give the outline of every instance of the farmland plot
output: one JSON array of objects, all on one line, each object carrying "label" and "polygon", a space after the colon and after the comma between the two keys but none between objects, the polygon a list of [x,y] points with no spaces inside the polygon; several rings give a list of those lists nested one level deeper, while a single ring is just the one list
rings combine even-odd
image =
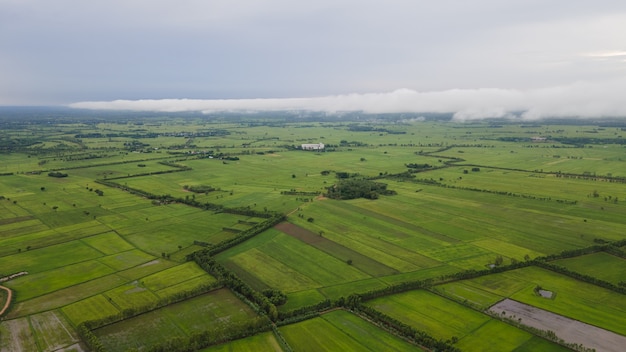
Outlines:
[{"label": "farmland plot", "polygon": [[569,343],[581,344],[588,348],[593,348],[599,351],[621,352],[626,344],[626,336],[619,335],[603,329],[571,319],[509,299],[506,299],[490,307],[490,310],[497,314],[501,314],[518,319],[521,324],[529,326],[545,331],[552,331],[556,333],[556,336],[564,340]]}]

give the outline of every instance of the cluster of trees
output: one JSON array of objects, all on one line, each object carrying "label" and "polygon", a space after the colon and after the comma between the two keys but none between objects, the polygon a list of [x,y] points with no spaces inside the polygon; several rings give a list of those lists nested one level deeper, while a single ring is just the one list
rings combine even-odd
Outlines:
[{"label": "cluster of trees", "polygon": [[191,192],[196,193],[205,193],[205,194],[216,190],[217,189],[213,187],[208,185],[195,185],[191,186],[187,185],[184,185],[183,188],[184,189]]},{"label": "cluster of trees", "polygon": [[405,164],[406,167],[412,169],[417,169],[421,170],[425,169],[429,169],[433,168],[433,166],[429,164],[426,163],[422,164],[412,163],[409,163]]},{"label": "cluster of trees", "polygon": [[53,171],[48,173],[48,176],[52,177],[61,178],[68,177],[68,175],[67,173],[63,173],[58,171]]},{"label": "cluster of trees", "polygon": [[287,295],[281,291],[277,289],[267,289],[262,291],[262,294],[268,298],[273,305],[279,306],[285,304],[287,300]]},{"label": "cluster of trees", "polygon": [[341,180],[336,184],[330,187],[328,187],[325,196],[329,198],[345,200],[359,198],[374,199],[378,199],[380,195],[396,195],[395,191],[387,189],[387,184],[372,181],[364,179],[349,179],[345,180]]}]

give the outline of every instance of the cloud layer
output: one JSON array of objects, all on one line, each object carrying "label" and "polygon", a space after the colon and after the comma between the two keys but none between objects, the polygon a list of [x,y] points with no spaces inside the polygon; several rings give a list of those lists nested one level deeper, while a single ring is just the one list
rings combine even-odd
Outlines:
[{"label": "cloud layer", "polygon": [[545,118],[578,117],[583,118],[614,117],[626,117],[626,100],[623,95],[626,90],[626,80],[613,80],[598,82],[580,82],[570,85],[528,90],[500,89],[461,89],[427,92],[420,92],[408,89],[401,89],[385,93],[352,94],[306,98],[264,99],[216,99],[212,100],[192,99],[124,100],[80,102],[69,105],[74,108],[113,110],[173,112],[197,111],[207,113],[226,111],[248,112],[259,111],[319,111],[331,113],[354,111],[366,113],[386,113],[419,112],[453,113],[456,121],[464,121],[489,118],[521,117],[526,120],[535,120]]},{"label": "cloud layer", "polygon": [[[520,99],[508,95],[526,95],[532,89],[570,85],[579,81],[599,81],[626,76],[626,2],[611,0],[553,0],[548,2],[535,0],[452,0],[430,1],[401,0],[381,1],[345,0],[290,1],[284,0],[168,0],[54,0],[0,0],[0,105],[54,105],[80,101],[152,98],[174,98],[213,99],[329,96],[321,100],[326,104],[349,105],[354,101],[376,101],[378,95],[364,93],[387,92],[403,87],[423,93],[418,99],[428,106],[440,97],[494,94],[500,99]],[[483,113],[496,107],[469,105],[467,114]],[[480,90],[470,90],[482,87],[509,88],[520,92]],[[390,94],[385,99],[416,100],[401,94]],[[360,92],[363,96],[329,97],[346,92]],[[308,100],[295,99],[287,104],[311,104]],[[368,108],[377,109],[379,103],[360,102]],[[275,104],[271,100],[246,104]],[[401,106],[391,101],[385,105]]]}]

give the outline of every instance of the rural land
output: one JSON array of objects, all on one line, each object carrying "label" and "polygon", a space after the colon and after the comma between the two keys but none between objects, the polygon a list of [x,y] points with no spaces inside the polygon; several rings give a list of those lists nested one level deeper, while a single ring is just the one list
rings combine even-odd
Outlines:
[{"label": "rural land", "polygon": [[170,113],[108,112],[58,108],[0,108],[0,351],[206,351],[622,351],[626,343],[626,124],[623,119],[561,119],[533,121],[506,118],[458,123],[445,114],[327,114],[307,112],[245,113]]}]

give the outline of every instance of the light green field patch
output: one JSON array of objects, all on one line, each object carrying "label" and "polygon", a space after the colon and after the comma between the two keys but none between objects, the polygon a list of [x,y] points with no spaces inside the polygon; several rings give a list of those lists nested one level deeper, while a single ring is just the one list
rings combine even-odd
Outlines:
[{"label": "light green field patch", "polygon": [[43,351],[55,351],[67,346],[69,346],[79,341],[79,337],[72,327],[67,321],[64,316],[56,311],[50,311],[31,316],[29,321],[34,332],[37,343]]},{"label": "light green field patch", "polygon": [[405,282],[411,281],[422,280],[432,278],[436,278],[443,275],[455,273],[459,271],[459,269],[455,267],[448,265],[443,265],[435,267],[422,269],[415,271],[378,278],[382,281],[390,285]]},{"label": "light green field patch", "polygon": [[[435,249],[425,250],[424,249],[424,253],[430,257],[443,262],[458,261],[458,260],[476,257],[490,253],[490,252],[477,247],[471,244],[467,243],[459,243],[451,245],[439,247]],[[495,253],[494,256],[495,259]]]},{"label": "light green field patch", "polygon": [[14,305],[9,313],[10,317],[19,317],[29,315],[62,307],[111,289],[127,282],[126,280],[115,274],[111,274],[92,280],[56,291],[21,302]]},{"label": "light green field patch", "polygon": [[570,270],[594,277],[616,284],[620,282],[626,282],[626,259],[617,257],[604,252],[600,252],[572,258],[558,260],[551,263],[566,267]]},{"label": "light green field patch", "polygon": [[26,275],[5,283],[5,286],[12,288],[16,293],[16,302],[21,302],[29,299],[35,297],[79,284],[91,280],[113,273],[112,269],[96,261],[87,261],[39,273]]},{"label": "light green field patch", "polygon": [[533,258],[544,255],[543,253],[538,252],[519,246],[506,242],[491,238],[488,238],[480,240],[471,242],[475,246],[485,249],[491,252],[499,254],[509,258],[513,258],[522,261],[525,255],[527,255]]},{"label": "light green field patch", "polygon": [[209,275],[194,262],[187,262],[146,277],[141,279],[141,284],[148,289],[154,291],[162,290],[163,289],[200,276],[204,276]]},{"label": "light green field patch", "polygon": [[155,292],[158,296],[163,298],[172,296],[180,292],[193,291],[201,286],[205,286],[210,285],[216,282],[216,279],[211,276],[207,274],[205,275],[199,276],[179,283],[162,289]]},{"label": "light green field patch", "polygon": [[567,352],[571,351],[571,350],[563,346],[554,343],[537,336],[533,336],[532,338],[527,341],[523,344],[517,347],[513,352],[533,352],[540,351],[563,352]]},{"label": "light green field patch", "polygon": [[513,351],[518,347],[523,345],[534,336],[529,333],[497,320],[491,320],[460,339],[456,346],[463,351],[474,351],[478,352],[487,351],[497,352],[508,351]]},{"label": "light green field patch", "polygon": [[295,351],[413,351],[417,351],[421,349],[383,331],[348,312],[342,311],[336,311],[324,315],[320,317],[281,327],[280,330],[288,343]]},{"label": "light green field patch", "polygon": [[280,311],[290,311],[290,310],[305,306],[313,305],[323,301],[327,298],[316,289],[312,289],[303,291],[294,292],[287,294],[288,298],[287,302],[283,305],[278,307]]},{"label": "light green field patch", "polygon": [[82,239],[83,242],[107,255],[113,254],[130,250],[134,248],[131,244],[127,242],[114,232],[108,232],[106,233]]},{"label": "light green field patch", "polygon": [[323,285],[329,285],[342,283],[346,281],[358,280],[371,277],[370,276],[340,260],[301,242],[291,237],[281,233],[270,242],[266,243],[262,248],[264,253],[290,267],[302,274]]},{"label": "light green field patch", "polygon": [[107,350],[114,351],[125,351],[131,348],[145,348],[155,343],[175,337],[184,337],[195,332],[207,330],[212,331],[225,330],[234,325],[253,319],[258,319],[252,310],[226,289],[221,289],[174,304],[112,324],[93,331],[101,340]]},{"label": "light green field patch", "polygon": [[204,352],[254,352],[263,351],[272,352],[270,351],[279,352],[283,352],[283,351],[272,332],[264,332],[266,333],[261,333],[245,338],[210,347],[199,351]]},{"label": "light green field patch", "polygon": [[455,336],[460,338],[474,330],[489,320],[489,316],[477,312],[464,306],[429,292],[421,290],[417,290],[367,301],[367,305],[419,330],[424,331],[437,338],[444,339],[449,339]]},{"label": "light green field patch", "polygon": [[371,351],[402,351],[421,350],[421,349],[397,337],[382,331],[377,327],[370,323],[347,311],[339,310],[322,315],[322,318],[330,323],[349,337],[356,337],[361,344]]},{"label": "light green field patch", "polygon": [[108,299],[110,299],[113,304],[121,310],[128,309],[135,309],[141,307],[147,306],[157,301],[158,297],[154,293],[143,287],[138,282],[134,282],[129,284],[121,286],[108,291],[103,295]]},{"label": "light green field patch", "polygon": [[119,310],[103,295],[99,294],[66,306],[62,308],[63,313],[66,315],[75,326],[85,321],[101,319],[110,316],[120,313]]},{"label": "light green field patch", "polygon": [[153,260],[134,267],[118,272],[118,275],[128,280],[136,280],[144,277],[175,266],[178,264],[171,261],[160,259],[155,259]]},{"label": "light green field patch", "polygon": [[123,270],[134,267],[138,265],[143,264],[155,259],[155,257],[144,252],[136,249],[132,249],[124,252],[120,252],[98,259],[102,263],[111,267],[116,270]]},{"label": "light green field patch", "polygon": [[351,294],[355,293],[367,292],[369,291],[383,288],[387,286],[386,284],[377,278],[371,278],[373,279],[368,279],[350,282],[348,283],[324,287],[318,290],[328,298],[332,300],[338,299],[340,297],[347,297]]},{"label": "light green field patch", "polygon": [[78,241],[72,241],[66,243],[35,249],[4,257],[0,257],[0,267],[4,273],[14,273],[22,271],[26,271],[32,274],[52,269],[59,268],[91,259],[97,258],[103,256],[100,252]]},{"label": "light green field patch", "polygon": [[315,282],[310,278],[300,273],[288,266],[276,260],[264,253],[256,249],[252,249],[246,252],[229,258],[228,260],[247,271],[253,273],[269,286],[279,289],[287,293],[312,288],[319,287],[320,283]]},{"label": "light green field patch", "polygon": [[486,291],[479,288],[467,285],[460,281],[435,286],[434,289],[441,294],[447,297],[450,297],[455,300],[460,301],[466,301],[480,309],[483,310],[489,307],[502,299],[503,297]]}]

